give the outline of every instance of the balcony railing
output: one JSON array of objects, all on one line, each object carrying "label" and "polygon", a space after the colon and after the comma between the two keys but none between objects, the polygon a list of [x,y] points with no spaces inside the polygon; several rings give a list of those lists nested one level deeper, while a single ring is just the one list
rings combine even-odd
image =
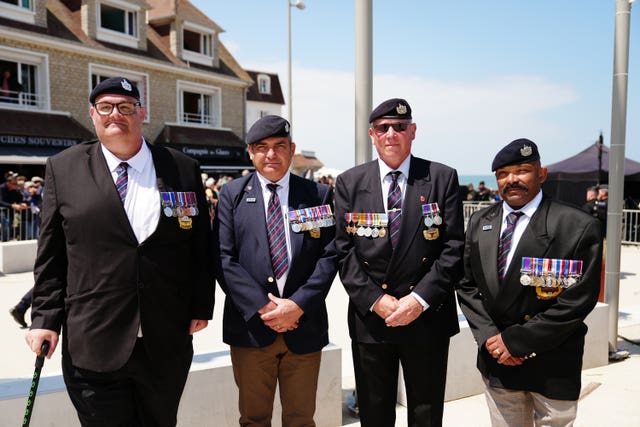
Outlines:
[{"label": "balcony railing", "polygon": [[31,109],[44,109],[47,101],[46,97],[35,93],[0,90],[0,105],[11,106],[11,107]]}]

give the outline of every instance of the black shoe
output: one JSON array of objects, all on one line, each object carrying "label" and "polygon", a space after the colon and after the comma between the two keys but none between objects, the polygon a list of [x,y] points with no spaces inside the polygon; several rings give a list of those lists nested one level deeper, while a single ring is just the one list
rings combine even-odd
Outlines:
[{"label": "black shoe", "polygon": [[23,328],[27,328],[28,326],[24,319],[24,312],[20,312],[14,307],[9,310],[9,312],[15,321]]}]

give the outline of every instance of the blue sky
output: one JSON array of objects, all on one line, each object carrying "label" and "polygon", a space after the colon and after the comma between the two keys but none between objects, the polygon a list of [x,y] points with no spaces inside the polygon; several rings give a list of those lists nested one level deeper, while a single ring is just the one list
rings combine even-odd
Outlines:
[{"label": "blue sky", "polygon": [[[491,161],[496,151],[513,139],[527,137],[538,143],[544,164],[551,164],[577,153],[593,143],[603,130],[605,142],[609,146],[612,85],[615,0],[467,0],[451,1],[419,0],[373,0],[373,106],[387,98],[403,97],[411,104],[418,129],[412,152],[416,155],[451,165],[462,174],[489,174]],[[305,0],[306,10],[292,9],[293,105],[293,124],[295,140],[299,148],[313,150],[327,167],[345,169],[354,165],[354,0]],[[191,0],[193,4],[224,29],[220,39],[244,68],[278,73],[286,95],[287,71],[287,0]],[[636,3],[631,12],[631,25],[626,156],[640,161],[640,3]]]}]

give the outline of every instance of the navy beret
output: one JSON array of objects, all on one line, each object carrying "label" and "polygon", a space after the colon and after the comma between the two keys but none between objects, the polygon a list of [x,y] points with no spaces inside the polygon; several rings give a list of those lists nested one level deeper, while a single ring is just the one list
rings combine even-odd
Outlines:
[{"label": "navy beret", "polygon": [[96,85],[92,91],[89,98],[90,103],[94,104],[96,98],[103,94],[114,94],[130,96],[140,101],[140,95],[136,84],[123,77],[113,77],[105,80]]},{"label": "navy beret", "polygon": [[290,137],[290,126],[289,122],[280,116],[272,115],[266,115],[261,118],[252,125],[246,136],[246,143],[249,145],[270,137]]},{"label": "navy beret", "polygon": [[537,145],[532,141],[525,138],[521,138],[511,142],[499,151],[496,155],[492,163],[492,171],[495,171],[500,168],[507,166],[531,162],[540,160],[540,157]]},{"label": "navy beret", "polygon": [[376,119],[385,118],[412,119],[411,108],[406,100],[399,98],[393,98],[383,102],[371,112],[369,119],[369,123],[373,123]]}]

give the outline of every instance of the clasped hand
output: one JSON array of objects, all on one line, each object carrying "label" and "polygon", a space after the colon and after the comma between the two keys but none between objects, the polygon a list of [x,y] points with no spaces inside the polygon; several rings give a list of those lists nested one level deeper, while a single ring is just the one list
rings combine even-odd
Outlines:
[{"label": "clasped hand", "polygon": [[404,326],[409,324],[419,317],[423,310],[422,306],[412,295],[408,295],[401,298],[399,300],[389,294],[385,294],[377,301],[373,308],[374,312],[384,319],[387,326],[392,327]]},{"label": "clasped hand", "polygon": [[512,356],[502,339],[501,334],[497,334],[486,341],[485,346],[490,355],[500,364],[511,366],[517,366],[522,365],[525,359],[520,357]]},{"label": "clasped hand", "polygon": [[270,293],[268,295],[270,301],[260,309],[257,312],[262,316],[260,316],[266,326],[279,333],[283,332],[292,331],[298,327],[299,319],[304,312],[294,301],[287,299],[279,298]]}]

